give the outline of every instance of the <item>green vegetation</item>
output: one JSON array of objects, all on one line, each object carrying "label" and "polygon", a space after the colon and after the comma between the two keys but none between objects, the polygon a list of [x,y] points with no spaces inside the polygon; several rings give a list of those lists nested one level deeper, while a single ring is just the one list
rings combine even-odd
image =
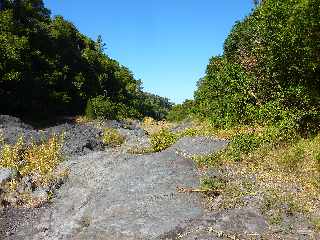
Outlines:
[{"label": "green vegetation", "polygon": [[163,118],[171,107],[171,103],[165,98],[143,92],[140,80],[136,80],[130,70],[109,57],[104,52],[105,45],[100,37],[95,41],[80,33],[72,23],[59,16],[51,18],[50,12],[44,5],[42,0],[0,0],[0,108],[2,113],[24,116],[36,116],[52,114],[81,114],[85,112],[91,117],[117,118],[150,116],[157,119]]},{"label": "green vegetation", "polygon": [[31,189],[27,190],[18,186],[25,184],[23,181],[26,179],[31,179],[32,190],[33,189],[44,187],[49,187],[57,183],[66,176],[67,172],[66,169],[57,169],[58,165],[64,160],[61,150],[63,142],[63,135],[59,136],[53,136],[46,142],[42,142],[41,144],[37,145],[33,143],[31,145],[27,145],[24,141],[22,135],[14,145],[11,145],[4,143],[0,153],[0,168],[7,168],[12,169],[15,173],[13,178],[3,186],[4,196],[18,195],[15,198],[20,200],[14,204],[23,205],[35,206],[43,202],[37,202],[37,199],[33,199],[31,195]]},{"label": "green vegetation", "polygon": [[[210,156],[193,158],[201,168],[213,167],[229,177],[221,195],[222,200],[220,207],[229,208],[242,206],[249,199],[256,201],[261,210],[268,218],[271,224],[281,224],[286,217],[302,214],[314,224],[315,228],[319,228],[319,215],[317,210],[320,204],[319,200],[320,126],[320,61],[319,54],[320,6],[318,0],[266,0],[256,1],[256,7],[245,19],[236,23],[225,41],[223,55],[211,57],[204,77],[198,81],[198,87],[194,95],[194,100],[189,100],[182,104],[174,106],[168,116],[170,121],[180,121],[189,117],[197,122],[196,130],[200,133],[210,133],[230,140],[229,147]],[[210,187],[211,182],[204,179],[206,186]],[[212,189],[217,188],[213,183]]]},{"label": "green vegetation", "polygon": [[179,122],[185,119],[191,112],[190,110],[194,109],[194,101],[190,100],[186,100],[183,104],[177,104],[173,106],[171,110],[166,117],[166,118],[168,121],[172,121]]},{"label": "green vegetation", "polygon": [[251,14],[242,21],[236,23],[225,42],[223,55],[210,58],[205,76],[199,80],[194,102],[188,101],[181,105],[175,106],[169,116],[175,116],[178,121],[182,119],[182,114],[208,119],[215,127],[228,128],[243,124],[248,125],[256,124],[263,125],[271,125],[283,123],[294,127],[296,132],[303,136],[315,135],[319,129],[320,111],[319,107],[320,91],[319,70],[320,66],[319,51],[319,4],[317,0],[286,0],[280,2],[276,0],[266,0],[257,5]]},{"label": "green vegetation", "polygon": [[175,143],[176,142],[178,138],[176,134],[171,132],[167,129],[161,129],[160,131],[151,135],[151,145],[154,152],[158,152],[163,150],[169,147]]},{"label": "green vegetation", "polygon": [[124,143],[125,139],[116,129],[109,128],[105,128],[103,134],[102,140],[104,144],[110,146],[114,147],[119,146],[123,143]]},{"label": "green vegetation", "polygon": [[201,189],[206,190],[211,190],[217,192],[218,192],[224,189],[226,184],[224,180],[219,178],[213,177],[205,177],[201,179],[200,183]]},{"label": "green vegetation", "polygon": [[61,152],[62,142],[63,136],[61,137],[54,136],[47,141],[39,145],[33,144],[27,147],[23,140],[23,137],[20,137],[16,144],[12,146],[7,144],[4,145],[1,151],[0,156],[1,156],[0,167],[8,168],[16,170],[21,177],[26,176],[32,174],[36,177],[39,184],[47,184],[50,180],[57,165],[61,162],[63,158]]}]

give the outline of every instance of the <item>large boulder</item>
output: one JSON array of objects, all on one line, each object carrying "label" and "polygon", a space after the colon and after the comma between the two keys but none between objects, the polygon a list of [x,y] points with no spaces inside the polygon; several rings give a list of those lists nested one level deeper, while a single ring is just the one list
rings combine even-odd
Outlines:
[{"label": "large boulder", "polygon": [[63,153],[69,156],[79,155],[83,155],[88,153],[92,151],[100,151],[104,149],[104,145],[102,141],[102,130],[90,125],[76,124],[68,124],[68,123],[45,129],[44,132],[47,138],[55,134],[56,135],[64,134],[64,138]]}]

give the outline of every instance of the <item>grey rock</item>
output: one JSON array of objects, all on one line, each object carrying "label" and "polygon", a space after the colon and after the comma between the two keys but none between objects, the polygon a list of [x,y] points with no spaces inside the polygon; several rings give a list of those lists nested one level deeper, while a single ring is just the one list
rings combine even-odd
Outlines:
[{"label": "grey rock", "polygon": [[[19,119],[2,115],[0,115],[0,123],[2,123],[1,128],[5,143],[12,145],[16,143],[18,139],[22,136],[26,145],[29,145],[34,142],[34,143],[38,144],[49,139],[53,135],[59,135],[64,133],[64,145],[62,150],[63,154],[70,156],[79,155],[83,155],[89,152],[94,151],[100,151],[104,149],[104,145],[101,138],[102,130],[90,125],[74,124],[67,123],[45,129],[39,130],[32,129],[31,126],[23,124]],[[0,150],[2,147],[0,143]]]},{"label": "grey rock", "polygon": [[[70,155],[70,159],[62,163],[60,167],[67,167],[71,170],[69,177],[66,181],[57,191],[52,203],[36,209],[15,209],[8,207],[0,210],[0,239],[9,240],[29,239],[34,240],[94,239],[121,240],[162,240],[166,239],[201,240],[231,239],[234,235],[239,239],[260,239],[270,230],[265,218],[260,214],[258,206],[248,204],[245,208],[222,210],[216,207],[214,212],[204,208],[202,195],[195,193],[178,193],[177,187],[195,188],[199,186],[199,173],[193,162],[186,157],[197,155],[208,155],[225,147],[229,142],[206,137],[186,137],[181,139],[170,148],[159,153],[154,153],[146,155],[134,155],[126,153],[128,148],[148,145],[149,139],[138,126],[127,127],[117,121],[117,128],[126,138],[126,142],[119,148],[109,148],[103,152],[96,150],[103,149],[101,142],[101,131],[93,126],[73,124],[64,124],[43,130],[41,134],[47,139],[51,134],[65,132],[65,145],[64,152]],[[38,188],[31,194],[34,198],[44,202],[48,199],[48,192],[52,187],[47,188]],[[297,229],[299,237],[313,234],[300,220],[301,224]],[[203,176],[222,177],[219,172],[212,169]],[[38,130],[17,127],[11,129],[23,129],[33,135]],[[30,190],[30,179],[23,177],[22,182]],[[17,196],[12,194],[10,201],[15,202]],[[249,198],[243,200],[250,202],[257,200]],[[222,200],[222,196],[215,199],[217,203]]]},{"label": "grey rock", "polygon": [[1,185],[6,182],[13,178],[15,174],[14,170],[6,168],[0,168],[0,185]]},{"label": "grey rock", "polygon": [[223,140],[215,139],[211,137],[201,136],[197,136],[199,137],[184,137],[177,141],[171,148],[172,149],[186,156],[205,156],[222,149],[227,146],[228,142],[228,141]]},{"label": "grey rock", "polygon": [[7,115],[0,115],[0,128],[16,127],[18,128],[29,129],[33,129],[31,125],[26,124],[22,122],[19,118]]},{"label": "grey rock", "polygon": [[104,145],[101,136],[103,131],[93,126],[78,124],[70,124],[66,123],[61,125],[45,129],[46,138],[48,138],[54,134],[59,135],[64,133],[64,138],[63,153],[69,156],[79,155],[83,155],[91,151],[100,151],[104,149]]},{"label": "grey rock", "polygon": [[[207,154],[222,148],[226,143],[210,138],[198,137],[191,139],[187,138],[164,151],[147,155],[132,155],[123,151],[127,146],[142,138],[134,134],[135,130],[125,129],[120,129],[121,134],[126,135],[127,141],[120,149],[108,149],[103,152],[92,152],[83,156],[75,156],[62,164],[71,170],[68,180],[57,192],[52,204],[46,208],[42,209],[41,213],[34,215],[37,219],[32,218],[12,229],[6,230],[7,235],[6,240],[16,239],[45,240],[62,239],[106,239],[125,240],[152,239],[156,240],[167,239],[176,239],[180,236],[184,239],[219,239],[216,231],[234,231],[263,232],[266,228],[265,220],[254,210],[246,210],[227,211],[219,213],[207,213],[203,207],[201,195],[192,193],[178,193],[177,187],[195,188],[199,186],[199,174],[193,162],[177,153],[177,151],[187,151],[191,146],[197,149],[192,152],[188,151],[189,154]],[[48,196],[45,189],[37,189],[32,195],[44,199]],[[210,149],[205,152],[199,145],[205,145]]]},{"label": "grey rock", "polygon": [[190,129],[188,128],[192,128],[193,125],[191,121],[185,121],[171,128],[171,131],[175,133],[182,132],[185,130]]},{"label": "grey rock", "polygon": [[218,229],[224,230],[233,229],[237,231],[239,233],[250,233],[248,234],[254,233],[261,234],[267,230],[268,230],[268,224],[266,220],[256,209],[247,208],[244,208],[240,209],[233,209],[229,211],[227,211],[222,214],[217,218],[216,227]]},{"label": "grey rock", "polygon": [[46,189],[44,188],[38,188],[34,191],[33,191],[31,195],[33,199],[34,199],[41,202],[46,202],[48,200],[49,196]]},{"label": "grey rock", "polygon": [[3,137],[4,142],[11,145],[15,144],[20,137],[23,137],[23,141],[28,145],[32,143],[32,142],[36,143],[40,143],[43,138],[45,138],[45,137],[41,132],[31,129],[24,128],[18,127],[13,127],[9,126],[11,127],[2,128]]},{"label": "grey rock", "polygon": [[246,208],[240,209],[232,209],[228,211],[216,212],[206,214],[201,217],[190,222],[190,224],[179,233],[183,238],[184,240],[213,239],[261,239],[260,237],[269,230],[269,226],[266,220],[256,209]]},{"label": "grey rock", "polygon": [[[198,177],[193,162],[177,155],[171,151],[165,151],[160,153],[144,156],[138,156],[126,154],[111,149],[105,152],[97,152],[68,161],[71,171],[68,181],[61,188],[51,208],[44,213],[38,224],[19,229],[15,235],[16,239],[21,233],[29,239],[105,239],[103,236],[109,236],[106,239],[154,239],[170,231],[177,226],[186,223],[190,220],[201,216],[203,212],[198,195],[181,193],[176,192],[176,186],[196,187],[198,183]],[[41,231],[37,234],[33,233],[43,228],[48,229],[45,234]]]}]

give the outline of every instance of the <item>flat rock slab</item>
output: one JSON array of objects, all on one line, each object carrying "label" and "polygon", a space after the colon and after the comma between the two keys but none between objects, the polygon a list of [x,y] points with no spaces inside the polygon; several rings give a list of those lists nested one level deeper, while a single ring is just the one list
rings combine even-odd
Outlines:
[{"label": "flat rock slab", "polygon": [[67,162],[71,170],[69,180],[60,190],[51,207],[44,212],[38,223],[31,226],[26,225],[17,230],[12,239],[55,239],[106,239],[110,240],[151,239],[158,239],[177,227],[186,226],[190,220],[200,217],[203,213],[199,195],[182,193],[176,191],[177,186],[197,187],[199,183],[198,175],[193,162],[180,156],[169,150],[155,154],[140,156],[126,154],[112,150],[104,152],[96,152]]},{"label": "flat rock slab", "polygon": [[[167,240],[176,239],[192,240],[209,239],[222,239],[218,231],[249,232],[259,233],[266,230],[267,225],[263,217],[253,210],[234,210],[230,212],[215,213],[207,212],[203,206],[201,195],[194,193],[177,193],[177,187],[195,188],[199,186],[199,175],[193,161],[182,156],[176,151],[187,151],[190,143],[194,151],[188,151],[189,154],[207,154],[220,149],[225,146],[225,142],[202,137],[197,137],[192,139],[184,138],[170,148],[162,152],[146,155],[134,155],[126,153],[123,148],[115,149],[108,149],[103,152],[93,152],[84,156],[79,156],[63,163],[71,170],[68,181],[59,189],[53,203],[41,209],[28,212],[18,219],[8,211],[0,219],[2,223],[0,227],[6,227],[7,231],[1,231],[0,239],[11,240],[65,240],[69,239],[80,240]],[[200,145],[210,149],[210,151],[203,150]]]},{"label": "flat rock slab", "polygon": [[215,139],[211,137],[201,136],[197,136],[199,137],[184,137],[177,141],[171,148],[186,156],[190,157],[191,156],[203,156],[208,155],[222,149],[226,147],[228,143],[228,141],[224,140]]},{"label": "flat rock slab", "polygon": [[205,215],[198,219],[193,220],[188,227],[184,228],[180,233],[181,239],[188,240],[198,240],[233,239],[262,239],[261,236],[269,230],[269,226],[266,220],[257,209],[245,208],[240,209],[232,209],[220,212],[216,212],[209,213]]}]

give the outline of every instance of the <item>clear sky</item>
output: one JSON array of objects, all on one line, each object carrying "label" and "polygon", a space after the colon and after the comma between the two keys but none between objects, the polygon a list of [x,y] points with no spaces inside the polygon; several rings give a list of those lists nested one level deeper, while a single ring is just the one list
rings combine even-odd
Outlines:
[{"label": "clear sky", "polygon": [[191,99],[198,79],[204,75],[205,68],[211,56],[221,54],[224,41],[234,23],[250,13],[253,6],[253,0],[89,0],[44,0],[47,7],[51,10],[53,15],[61,15],[74,24],[84,34],[96,40],[100,34],[106,44],[106,53],[130,69],[137,79],[142,79],[144,90],[169,98],[174,103],[180,103],[187,99]]}]

